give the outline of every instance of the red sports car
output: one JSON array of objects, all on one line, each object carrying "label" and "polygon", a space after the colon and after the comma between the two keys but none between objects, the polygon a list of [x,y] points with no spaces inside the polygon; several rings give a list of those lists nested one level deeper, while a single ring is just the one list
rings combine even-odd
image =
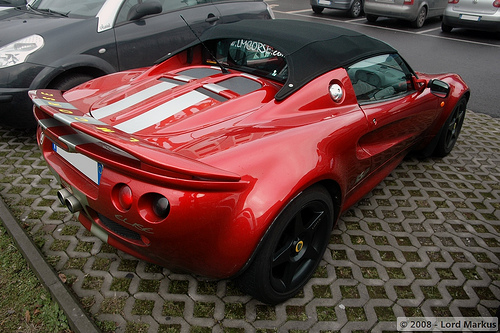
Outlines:
[{"label": "red sports car", "polygon": [[40,90],[30,92],[39,126],[37,136],[44,157],[62,186],[58,194],[62,202],[77,215],[84,226],[107,243],[134,256],[172,269],[217,278],[235,278],[241,289],[267,304],[282,302],[297,293],[313,274],[329,241],[331,231],[340,214],[361,198],[389,174],[411,150],[444,157],[453,148],[463,122],[470,93],[466,83],[456,74],[428,75],[414,72],[395,49],[380,41],[358,33],[329,25],[289,20],[247,21],[212,27],[194,43],[168,55],[152,67],[116,73],[90,81],[68,91]]}]

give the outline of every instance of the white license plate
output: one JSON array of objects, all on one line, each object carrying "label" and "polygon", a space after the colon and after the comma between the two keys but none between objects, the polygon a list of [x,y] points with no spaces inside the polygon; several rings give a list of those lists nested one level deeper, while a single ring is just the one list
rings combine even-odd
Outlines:
[{"label": "white license plate", "polygon": [[471,21],[479,21],[480,19],[480,17],[479,16],[467,15],[462,14],[460,17],[461,19]]},{"label": "white license plate", "polygon": [[318,4],[325,5],[331,5],[331,1],[325,0],[319,0],[318,3]]},{"label": "white license plate", "polygon": [[95,183],[99,185],[101,176],[103,170],[103,166],[101,163],[97,162],[86,156],[78,153],[71,153],[67,152],[59,147],[55,144],[52,144],[53,150],[64,159],[91,180]]}]

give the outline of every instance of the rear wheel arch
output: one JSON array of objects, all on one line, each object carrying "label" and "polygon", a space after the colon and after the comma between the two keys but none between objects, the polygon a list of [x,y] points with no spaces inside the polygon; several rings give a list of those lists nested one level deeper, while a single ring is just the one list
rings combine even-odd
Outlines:
[{"label": "rear wheel arch", "polygon": [[415,28],[421,28],[424,24],[427,18],[429,13],[428,10],[428,5],[425,3],[424,3],[419,10],[416,18],[412,21],[411,22],[412,27]]},{"label": "rear wheel arch", "polygon": [[263,276],[262,271],[266,266],[265,262],[270,260],[268,255],[276,253],[275,244],[280,238],[277,233],[285,233],[286,226],[293,223],[288,220],[295,214],[299,214],[300,207],[309,205],[310,202],[320,202],[319,206],[325,207],[329,221],[320,227],[327,230],[321,233],[320,240],[314,235],[314,240],[309,240],[313,243],[327,245],[330,234],[339,215],[341,203],[340,187],[334,180],[323,180],[312,185],[301,191],[294,196],[285,204],[269,226],[256,247],[250,258],[238,274],[234,277],[238,286],[245,292],[264,302],[272,304],[280,303],[290,297],[306,283],[314,272],[317,266],[322,259],[324,252],[324,248],[316,264],[307,264],[308,269],[313,269],[309,274],[301,273],[299,274],[305,281],[297,286],[295,284],[290,292],[282,290],[274,290],[272,286],[272,281],[267,285],[263,281]]}]

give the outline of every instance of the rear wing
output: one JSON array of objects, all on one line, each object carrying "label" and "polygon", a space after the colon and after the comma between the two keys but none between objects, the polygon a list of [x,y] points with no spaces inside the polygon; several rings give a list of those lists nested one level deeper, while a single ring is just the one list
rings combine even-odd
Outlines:
[{"label": "rear wing", "polygon": [[[208,182],[225,182],[235,182],[241,185],[245,184],[238,175],[174,153],[150,143],[89,116],[64,99],[61,91],[55,90],[31,90],[29,95],[35,105],[34,114],[45,136],[68,152],[78,152],[100,161],[103,163],[128,172],[139,172],[151,173],[168,178],[169,184],[172,178],[178,178],[186,180]],[[106,151],[108,155],[119,154],[124,158],[112,158],[106,157]]]}]

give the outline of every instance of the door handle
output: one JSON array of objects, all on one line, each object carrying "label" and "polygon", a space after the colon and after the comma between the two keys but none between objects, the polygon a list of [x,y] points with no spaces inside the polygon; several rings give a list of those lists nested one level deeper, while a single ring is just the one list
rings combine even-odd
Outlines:
[{"label": "door handle", "polygon": [[221,18],[220,17],[213,15],[215,14],[210,13],[206,19],[205,22],[210,23],[212,23],[217,21]]}]

